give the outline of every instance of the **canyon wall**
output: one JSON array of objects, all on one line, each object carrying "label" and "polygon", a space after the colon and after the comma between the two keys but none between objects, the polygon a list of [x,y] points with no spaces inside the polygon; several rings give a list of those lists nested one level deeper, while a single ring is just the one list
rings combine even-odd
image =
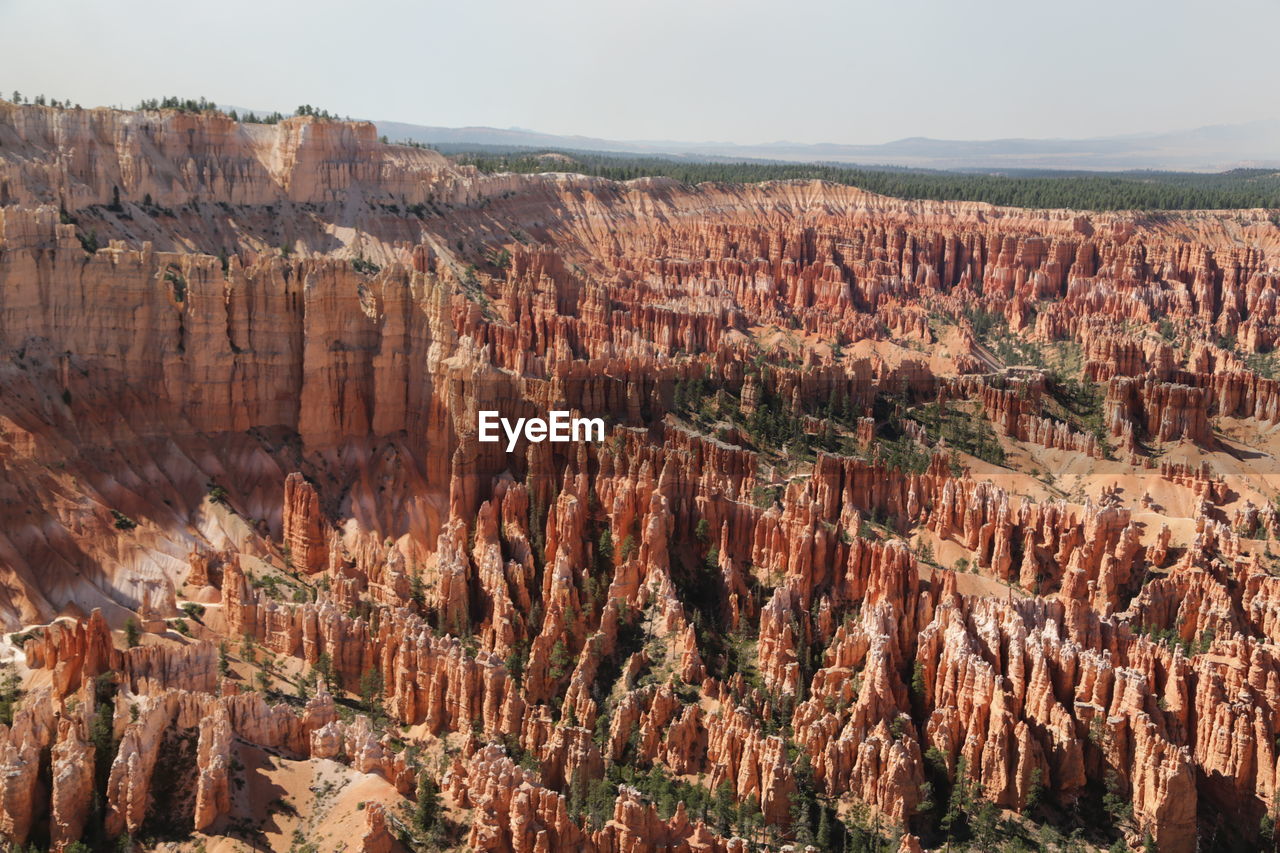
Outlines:
[{"label": "canyon wall", "polygon": [[[300,118],[253,126],[218,115],[0,106],[0,614],[24,693],[0,735],[0,833],[14,844],[147,834],[164,811],[174,750],[188,749],[176,822],[208,838],[231,834],[240,814],[246,748],[381,778],[407,810],[437,784],[458,842],[485,850],[720,850],[833,845],[860,832],[933,847],[974,841],[984,802],[1027,823],[1079,828],[1095,846],[1152,843],[1175,853],[1210,842],[1257,844],[1276,803],[1280,695],[1271,539],[1278,533],[1266,438],[1280,419],[1275,382],[1261,371],[1274,341],[1279,229],[1263,211],[1142,216],[896,200],[822,182],[684,186],[663,178],[619,183],[565,174],[485,175],[422,149],[380,144],[371,125]],[[558,407],[609,421],[604,443],[491,445],[475,438],[479,409],[525,418]],[[392,850],[412,823],[388,799],[359,815],[362,848]]]}]

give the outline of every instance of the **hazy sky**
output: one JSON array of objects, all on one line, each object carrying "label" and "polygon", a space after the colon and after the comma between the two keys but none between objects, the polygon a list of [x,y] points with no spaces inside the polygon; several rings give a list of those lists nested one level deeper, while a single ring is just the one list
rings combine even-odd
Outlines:
[{"label": "hazy sky", "polygon": [[513,0],[290,2],[250,0],[0,0],[0,91],[71,99],[84,105],[132,105],[142,98],[173,94],[286,112],[305,102],[351,116],[447,126],[486,125],[624,139],[878,143],[909,136],[969,139],[1004,137],[1076,137],[1167,130],[1280,117],[1280,65],[1275,51],[1280,15],[1278,0],[883,0],[879,2],[720,0]]}]

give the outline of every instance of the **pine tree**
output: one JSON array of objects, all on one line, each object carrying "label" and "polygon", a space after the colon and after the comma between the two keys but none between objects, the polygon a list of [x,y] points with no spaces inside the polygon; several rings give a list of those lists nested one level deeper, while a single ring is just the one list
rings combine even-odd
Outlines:
[{"label": "pine tree", "polygon": [[716,788],[711,805],[711,815],[713,823],[718,832],[723,834],[729,832],[735,822],[736,812],[733,790],[729,782],[725,780]]},{"label": "pine tree", "polygon": [[124,629],[127,648],[132,648],[137,647],[140,643],[140,633],[139,626],[135,618],[131,616],[127,619]]},{"label": "pine tree", "polygon": [[385,715],[385,711],[382,705],[382,699],[384,687],[381,673],[375,668],[371,668],[362,674],[360,682],[360,692],[361,702],[375,719],[382,719]]},{"label": "pine tree", "polygon": [[335,687],[336,682],[334,668],[331,656],[327,651],[322,651],[318,656],[313,668],[313,675],[317,676],[323,680],[327,688],[331,690]]},{"label": "pine tree", "polygon": [[414,823],[417,829],[424,833],[430,833],[437,827],[441,812],[441,804],[438,786],[430,774],[424,771],[419,775],[414,813]]}]

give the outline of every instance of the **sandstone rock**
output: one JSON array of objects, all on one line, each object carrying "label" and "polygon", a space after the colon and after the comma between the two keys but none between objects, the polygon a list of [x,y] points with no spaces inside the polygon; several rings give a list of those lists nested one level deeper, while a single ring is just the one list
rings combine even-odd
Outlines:
[{"label": "sandstone rock", "polygon": [[303,573],[312,574],[327,568],[328,550],[319,499],[314,487],[297,472],[293,472],[285,480],[283,507],[283,540],[288,549],[293,566]]},{"label": "sandstone rock", "polygon": [[[817,181],[689,188],[654,178],[619,184],[585,176],[485,175],[421,149],[379,144],[373,125],[300,118],[250,128],[220,115],[0,106],[0,347],[3,584],[0,616],[24,641],[18,669],[29,691],[0,739],[0,833],[16,844],[43,833],[62,848],[81,835],[95,771],[86,728],[98,687],[116,689],[105,828],[137,834],[157,799],[156,766],[165,744],[198,731],[191,828],[216,835],[236,806],[229,774],[237,741],[307,760],[338,760],[411,793],[416,771],[398,738],[461,744],[442,781],[449,802],[471,810],[468,845],[489,850],[746,850],[679,808],[669,815],[624,785],[602,825],[582,826],[570,806],[622,759],[756,802],[768,824],[788,833],[802,753],[822,796],[860,801],[897,826],[916,818],[929,748],[1000,808],[1021,809],[1039,784],[1065,805],[1108,771],[1162,851],[1193,849],[1198,818],[1211,809],[1250,833],[1278,795],[1280,591],[1261,538],[1280,534],[1280,522],[1251,465],[1224,461],[1213,431],[1280,423],[1278,384],[1248,368],[1280,341],[1274,226],[1263,211],[1171,213],[1156,224],[1130,216],[897,200]],[[601,445],[519,441],[512,454],[475,436],[480,408],[526,417],[554,408],[609,419]],[[239,671],[220,677],[217,642],[249,637],[291,677],[331,661],[335,684],[301,705],[267,701]],[[1082,362],[1069,378],[1008,361],[1077,340]],[[371,802],[353,846],[390,850],[395,811]],[[368,714],[337,715],[363,686],[413,735],[384,733]],[[189,642],[167,628],[182,594],[211,606]],[[1068,379],[1106,384],[1100,441],[1088,403],[1070,406]],[[1023,474],[1030,468],[1074,478],[1089,495],[1054,498]],[[1017,473],[967,454],[984,420]],[[112,632],[131,612],[152,630],[139,648],[117,650]],[[762,454],[764,424],[824,453]],[[981,325],[976,307],[1029,348],[1002,348]]]}]

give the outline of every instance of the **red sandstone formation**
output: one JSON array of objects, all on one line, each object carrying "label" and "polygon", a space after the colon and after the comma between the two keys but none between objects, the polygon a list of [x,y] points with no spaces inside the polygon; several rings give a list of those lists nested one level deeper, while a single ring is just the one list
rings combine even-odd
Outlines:
[{"label": "red sandstone formation", "polygon": [[[341,826],[339,844],[384,853],[405,833],[495,851],[726,851],[831,844],[839,815],[912,851],[949,842],[939,820],[952,791],[1021,815],[1089,832],[1088,842],[1193,851],[1212,833],[1247,849],[1276,807],[1280,722],[1280,583],[1272,575],[1277,521],[1265,430],[1280,422],[1280,393],[1245,357],[1279,341],[1276,226],[1260,211],[1143,218],[893,200],[818,182],[685,188],[672,181],[478,174],[427,150],[379,144],[372,126],[303,118],[249,128],[222,116],[0,106],[0,341],[2,510],[0,606],[23,694],[0,734],[0,836],[14,844],[154,837],[167,825],[211,843],[253,823],[286,848],[295,829]],[[609,421],[604,443],[480,442],[477,412],[524,418],[559,408]],[[260,785],[302,768],[346,781],[366,799],[300,791],[299,816],[261,814]],[[431,827],[411,818],[435,784],[449,808]],[[1106,803],[1132,802],[1105,827],[1071,823]]]},{"label": "red sandstone formation", "polygon": [[283,538],[293,566],[300,571],[310,574],[326,569],[328,552],[318,496],[314,488],[295,471],[285,478],[283,506]]},{"label": "red sandstone formation", "polygon": [[1202,389],[1154,380],[1148,376],[1140,379],[1116,378],[1109,382],[1107,396],[1107,420],[1112,436],[1122,437],[1127,429],[1138,428],[1142,434],[1161,442],[1172,441],[1183,437],[1205,445],[1213,441],[1208,419],[1208,396]]}]

